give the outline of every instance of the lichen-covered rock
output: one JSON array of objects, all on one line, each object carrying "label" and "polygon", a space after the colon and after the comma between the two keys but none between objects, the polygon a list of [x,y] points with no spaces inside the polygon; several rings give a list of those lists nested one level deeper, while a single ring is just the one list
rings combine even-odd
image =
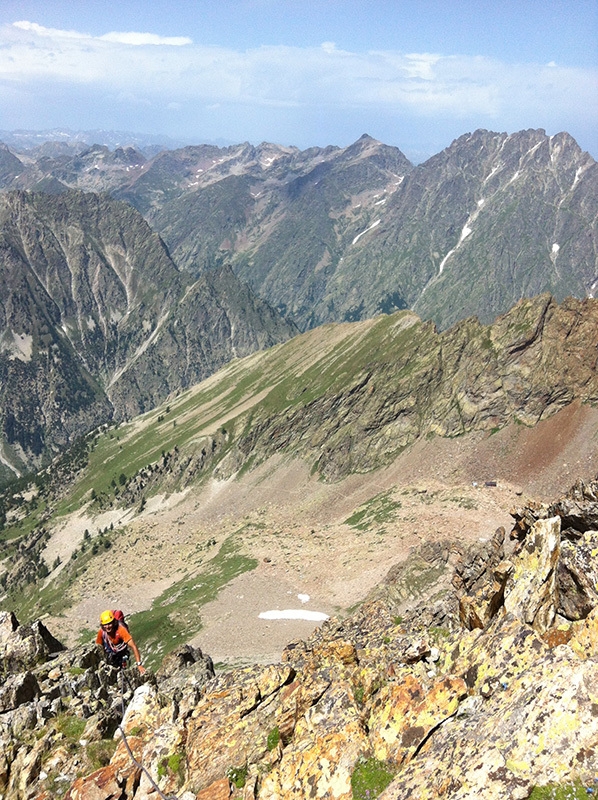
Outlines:
[{"label": "lichen-covered rock", "polygon": [[156,786],[167,796],[175,795],[185,779],[184,730],[171,723],[167,723],[153,729],[151,738],[146,743],[138,760],[144,767],[135,796],[135,800],[155,800]]},{"label": "lichen-covered rock", "polygon": [[585,619],[577,622],[573,624],[569,627],[567,641],[580,658],[598,660],[598,607],[594,607]]},{"label": "lichen-covered rock", "polygon": [[591,610],[598,605],[598,531],[586,531],[579,536],[575,543],[566,540],[561,543],[561,551],[557,571],[558,599],[558,613],[569,620],[579,620],[587,617]]},{"label": "lichen-covered rock", "polygon": [[551,626],[555,618],[558,601],[556,590],[556,574],[560,551],[560,517],[554,517],[547,519],[541,519],[536,522],[525,539],[505,594],[505,609],[539,631],[544,632]]},{"label": "lichen-covered rock", "polygon": [[[423,748],[418,759],[407,764],[393,783],[381,796],[381,800],[401,800],[406,797],[418,800],[447,797],[463,800],[485,799],[527,798],[535,785],[567,782],[576,777],[588,785],[592,784],[598,768],[598,754],[595,749],[598,733],[598,716],[595,712],[598,684],[595,662],[582,662],[567,646],[552,651],[546,649],[530,661],[528,657],[509,659],[507,671],[503,672],[495,691],[476,705],[469,704],[458,714],[439,727]],[[486,651],[479,654],[480,664],[487,655]]]},{"label": "lichen-covered rock", "polygon": [[456,713],[460,703],[467,695],[467,687],[463,679],[447,677],[425,687],[409,670],[401,670],[388,685],[382,688],[375,700],[368,721],[369,737],[376,758],[399,765],[408,761],[421,746],[432,730]]},{"label": "lichen-covered rock", "polygon": [[320,699],[297,723],[293,740],[283,751],[280,761],[263,780],[257,796],[261,800],[304,800],[311,799],[348,800],[352,797],[351,776],[356,762],[360,756],[370,752],[370,746],[360,712],[355,701],[351,684],[340,681],[330,687]]},{"label": "lichen-covered rock", "polygon": [[227,775],[230,770],[263,760],[268,754],[268,736],[276,726],[275,712],[279,706],[281,690],[293,680],[295,673],[289,665],[273,666],[261,668],[257,667],[236,671],[217,678],[209,684],[187,724],[187,737],[186,750],[190,789],[196,792]]}]

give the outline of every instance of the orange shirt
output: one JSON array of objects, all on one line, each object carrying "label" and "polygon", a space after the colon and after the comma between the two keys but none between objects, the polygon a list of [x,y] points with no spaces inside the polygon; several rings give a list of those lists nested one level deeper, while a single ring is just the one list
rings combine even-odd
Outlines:
[{"label": "orange shirt", "polygon": [[119,623],[117,628],[113,635],[106,631],[100,628],[96,637],[96,643],[100,645],[103,644],[103,635],[105,633],[111,645],[115,648],[124,643],[128,645],[132,638],[130,633],[125,626]]}]

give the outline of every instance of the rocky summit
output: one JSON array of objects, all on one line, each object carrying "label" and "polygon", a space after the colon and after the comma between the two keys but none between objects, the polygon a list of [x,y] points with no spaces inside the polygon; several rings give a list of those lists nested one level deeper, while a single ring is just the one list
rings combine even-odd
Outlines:
[{"label": "rocky summit", "polygon": [[532,503],[512,511],[514,523],[509,536],[502,527],[469,547],[449,541],[424,544],[405,562],[389,570],[387,578],[350,617],[327,620],[308,640],[289,643],[276,663],[215,673],[211,659],[197,648],[182,645],[169,655],[155,674],[122,673],[102,663],[93,644],[66,650],[41,622],[23,627],[9,611],[0,617],[0,719],[2,746],[0,789],[5,800],[41,800],[62,796],[71,800],[144,800],[155,796],[188,800],[350,798],[488,800],[586,796],[598,788],[598,565],[598,480],[585,484],[579,481],[566,496],[553,503]]}]

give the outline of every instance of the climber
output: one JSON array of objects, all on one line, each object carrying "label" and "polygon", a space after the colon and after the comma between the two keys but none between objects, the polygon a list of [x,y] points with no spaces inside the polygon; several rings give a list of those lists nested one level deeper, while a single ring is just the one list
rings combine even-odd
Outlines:
[{"label": "climber", "polygon": [[117,667],[125,666],[128,659],[128,647],[132,649],[136,659],[136,665],[142,675],[145,671],[138,648],[125,624],[119,621],[112,610],[105,610],[100,616],[100,629],[96,637],[96,644],[103,646],[108,663]]}]

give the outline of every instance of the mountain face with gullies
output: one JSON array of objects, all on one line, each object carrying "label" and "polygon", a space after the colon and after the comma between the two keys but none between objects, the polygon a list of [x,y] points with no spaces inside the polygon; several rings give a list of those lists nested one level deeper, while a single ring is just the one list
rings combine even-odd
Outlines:
[{"label": "mountain face with gullies", "polygon": [[220,147],[204,145],[163,152],[148,158],[133,148],[92,147],[76,156],[43,159],[19,154],[22,168],[4,151],[4,187],[38,187],[57,192],[63,186],[109,192],[135,206],[163,238],[178,266],[198,276],[225,258],[258,295],[289,317],[303,330],[327,322],[365,319],[382,312],[409,308],[443,328],[474,314],[487,323],[523,298],[549,291],[557,298],[592,296],[598,284],[597,247],[597,164],[566,132],[548,137],[543,130],[525,130],[510,135],[480,130],[464,135],[424,163],[415,166],[399,151],[365,135],[348,147],[299,149],[268,144]]},{"label": "mountain face with gullies", "polygon": [[130,205],[100,195],[71,191],[61,194],[14,192],[0,195],[0,268],[3,291],[0,301],[0,390],[2,462],[19,473],[41,465],[81,435],[111,419],[129,418],[155,406],[170,394],[199,381],[229,361],[289,337],[296,331],[238,281],[230,269],[224,267],[197,279],[177,269],[162,241]]},{"label": "mountain face with gullies", "polygon": [[181,645],[167,656],[156,673],[140,676],[133,667],[122,680],[117,669],[102,663],[95,643],[67,649],[39,620],[24,626],[11,612],[0,612],[0,736],[0,786],[5,800],[40,800],[63,795],[68,800],[142,800],[150,796],[204,800],[251,798],[258,800],[539,800],[547,797],[590,797],[596,789],[598,722],[598,608],[596,550],[598,543],[598,482],[579,482],[558,501],[514,508],[511,536],[501,527],[468,547],[454,540],[426,543],[389,571],[387,577],[349,617],[329,619],[307,639],[289,642],[276,663],[215,672],[211,657],[196,647]]}]

